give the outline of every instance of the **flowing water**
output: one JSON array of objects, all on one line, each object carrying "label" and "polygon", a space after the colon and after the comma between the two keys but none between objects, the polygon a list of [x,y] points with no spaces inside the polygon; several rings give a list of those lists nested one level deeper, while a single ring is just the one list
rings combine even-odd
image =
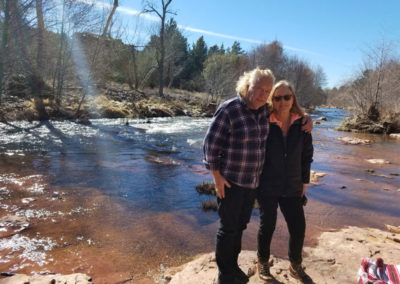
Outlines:
[{"label": "flowing water", "polygon": [[[211,120],[182,117],[136,120],[106,119],[92,120],[92,125],[86,126],[66,121],[0,123],[0,238],[0,270],[30,273],[44,271],[65,273],[82,272],[90,274],[100,283],[113,283],[129,278],[151,277],[167,267],[180,264],[200,253],[214,250],[214,238],[218,223],[217,213],[201,211],[201,202],[212,198],[196,194],[195,186],[204,181],[211,181],[211,176],[202,163],[202,140]],[[339,132],[332,129],[348,114],[344,110],[320,109],[321,113],[312,117],[325,116],[327,120],[315,125],[313,136],[315,152],[312,170],[327,173],[318,183],[308,188],[309,203],[306,208],[307,228],[307,244],[312,246],[320,232],[349,225],[384,228],[384,223],[400,226],[400,142],[385,136]],[[272,253],[282,256],[286,255],[287,231],[280,215],[273,243]],[[256,209],[244,237],[244,248],[255,249],[258,214]],[[352,137],[373,140],[371,145],[345,145],[338,137]],[[390,163],[370,164],[367,159],[384,159]]]}]

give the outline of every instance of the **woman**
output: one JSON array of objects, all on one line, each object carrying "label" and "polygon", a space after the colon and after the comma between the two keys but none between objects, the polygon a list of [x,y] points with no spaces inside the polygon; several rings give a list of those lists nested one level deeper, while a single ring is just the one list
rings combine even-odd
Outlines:
[{"label": "woman", "polygon": [[272,108],[270,119],[270,132],[267,140],[266,157],[263,172],[261,176],[258,197],[260,208],[260,226],[258,236],[258,265],[260,278],[266,281],[272,280],[269,268],[270,245],[276,222],[278,205],[285,218],[290,233],[289,246],[290,274],[304,283],[313,283],[311,279],[305,272],[302,266],[302,251],[305,233],[305,219],[303,207],[306,193],[306,187],[309,182],[313,152],[312,135],[301,130],[301,119],[304,115],[297,101],[293,87],[286,81],[280,81],[273,86],[269,100],[269,104]]}]

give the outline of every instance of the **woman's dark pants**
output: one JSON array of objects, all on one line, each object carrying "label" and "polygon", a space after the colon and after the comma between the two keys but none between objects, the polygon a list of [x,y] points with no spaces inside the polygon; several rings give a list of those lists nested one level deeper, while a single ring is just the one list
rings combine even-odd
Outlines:
[{"label": "woman's dark pants", "polygon": [[218,212],[220,219],[220,226],[217,232],[216,241],[216,259],[219,270],[218,282],[219,284],[228,283],[234,283],[235,273],[238,269],[238,263],[237,265],[238,256],[241,250],[241,242],[243,230],[245,230],[250,220],[256,194],[256,189],[252,189],[240,187],[231,183],[231,188],[225,187],[225,198],[221,199],[217,198],[218,204]]},{"label": "woman's dark pants", "polygon": [[290,236],[289,241],[289,249],[288,254],[290,262],[298,264],[302,262],[302,251],[305,234],[305,217],[301,197],[278,197],[262,196],[262,194],[258,195],[258,200],[260,207],[260,228],[258,234],[258,256],[262,262],[268,261],[270,256],[270,246],[277,219],[277,210],[278,204],[283,215],[286,221]]}]

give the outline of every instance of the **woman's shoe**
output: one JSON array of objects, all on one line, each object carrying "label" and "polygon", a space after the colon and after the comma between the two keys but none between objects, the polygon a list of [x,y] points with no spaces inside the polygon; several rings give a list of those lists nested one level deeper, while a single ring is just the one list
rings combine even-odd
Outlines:
[{"label": "woman's shoe", "polygon": [[273,278],[271,274],[270,273],[270,266],[268,261],[261,261],[262,260],[258,259],[258,263],[257,263],[259,278],[264,281],[266,281],[268,282],[273,280]]},{"label": "woman's shoe", "polygon": [[312,284],[314,283],[311,277],[305,272],[303,267],[302,267],[301,263],[299,264],[291,263],[289,267],[290,275],[294,278],[300,280],[302,283],[307,284]]}]

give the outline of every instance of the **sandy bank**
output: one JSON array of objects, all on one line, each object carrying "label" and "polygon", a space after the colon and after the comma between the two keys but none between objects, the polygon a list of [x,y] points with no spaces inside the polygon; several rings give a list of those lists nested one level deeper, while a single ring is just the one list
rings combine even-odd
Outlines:
[{"label": "sandy bank", "polygon": [[[369,228],[348,227],[336,232],[325,232],[319,238],[318,245],[314,248],[306,247],[304,250],[304,264],[307,268],[306,270],[312,277],[315,283],[357,283],[357,272],[361,262],[362,258],[368,257],[373,258],[382,257],[385,263],[400,264],[400,234]],[[199,256],[194,260],[180,267],[167,270],[160,278],[166,282],[170,279],[169,283],[173,284],[184,283],[203,284],[217,283],[217,267],[213,252]],[[264,283],[257,277],[256,268],[257,259],[255,251],[242,251],[239,258],[239,265],[250,277],[250,283]],[[288,260],[279,258],[273,257],[273,266],[270,271],[276,279],[276,283],[300,283],[290,277],[287,269],[289,264]]]}]

